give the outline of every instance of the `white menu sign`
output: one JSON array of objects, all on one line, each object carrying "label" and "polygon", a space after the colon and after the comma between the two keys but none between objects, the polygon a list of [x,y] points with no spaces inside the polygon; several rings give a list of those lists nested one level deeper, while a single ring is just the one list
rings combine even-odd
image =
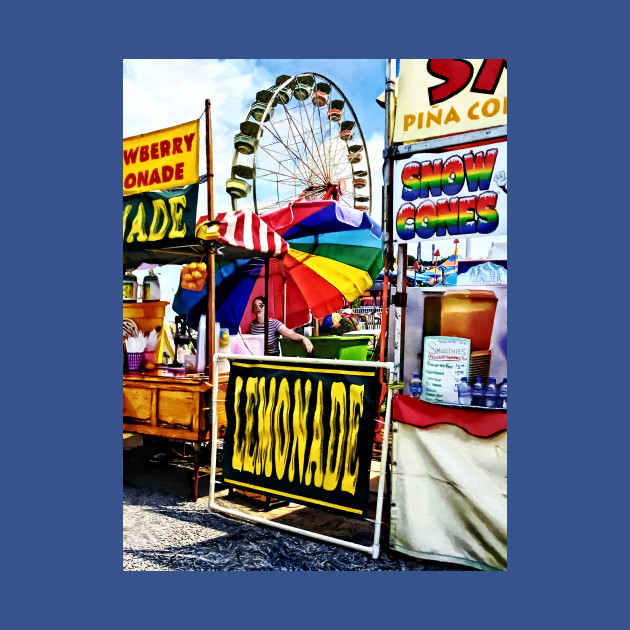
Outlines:
[{"label": "white menu sign", "polygon": [[457,386],[462,377],[468,377],[470,354],[470,340],[464,338],[440,336],[424,337],[422,389],[422,400],[433,403],[458,404],[458,391]]}]

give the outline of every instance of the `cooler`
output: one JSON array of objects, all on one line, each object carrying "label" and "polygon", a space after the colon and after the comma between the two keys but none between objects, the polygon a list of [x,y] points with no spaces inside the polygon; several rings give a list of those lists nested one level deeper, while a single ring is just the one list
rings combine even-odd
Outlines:
[{"label": "cooler", "polygon": [[371,337],[367,336],[351,335],[353,336],[335,336],[309,337],[314,347],[312,354],[306,352],[301,342],[292,341],[284,338],[280,340],[281,352],[283,356],[298,357],[306,357],[324,359],[356,360],[361,361],[367,361],[368,347]]}]

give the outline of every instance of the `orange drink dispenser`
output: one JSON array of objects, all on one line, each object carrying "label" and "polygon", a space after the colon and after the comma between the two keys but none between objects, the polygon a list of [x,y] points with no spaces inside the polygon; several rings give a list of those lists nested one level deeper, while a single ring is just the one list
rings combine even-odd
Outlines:
[{"label": "orange drink dispenser", "polygon": [[424,305],[423,336],[449,336],[471,339],[471,351],[489,350],[490,346],[496,309],[498,299],[493,291],[487,290],[460,290],[437,295],[425,295]]}]

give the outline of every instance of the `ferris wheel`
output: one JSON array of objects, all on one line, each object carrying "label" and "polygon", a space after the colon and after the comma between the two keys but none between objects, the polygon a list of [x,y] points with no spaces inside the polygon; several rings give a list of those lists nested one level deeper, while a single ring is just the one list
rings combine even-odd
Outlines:
[{"label": "ferris wheel", "polygon": [[292,76],[280,75],[274,85],[257,93],[246,117],[234,139],[234,153],[230,178],[226,181],[226,190],[232,199],[232,207],[235,211],[240,200],[249,205],[253,202],[254,211],[259,214],[286,206],[289,202],[332,199],[341,205],[370,213],[371,206],[372,185],[369,161],[364,136],[352,106],[343,93],[332,81],[321,75],[309,72]]}]

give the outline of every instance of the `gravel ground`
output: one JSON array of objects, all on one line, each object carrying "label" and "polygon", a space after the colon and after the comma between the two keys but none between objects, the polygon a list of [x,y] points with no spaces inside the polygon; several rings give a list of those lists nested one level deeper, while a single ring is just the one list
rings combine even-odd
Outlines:
[{"label": "gravel ground", "polygon": [[207,497],[194,502],[156,490],[130,486],[126,483],[123,488],[123,569],[129,571],[276,571],[345,571],[349,570],[382,571],[463,570],[455,565],[434,564],[408,559],[382,548],[378,560],[373,560],[368,554],[297,536],[209,511]]},{"label": "gravel ground", "polygon": [[[382,525],[380,557],[376,560],[366,553],[296,535],[208,510],[209,479],[206,475],[200,483],[198,501],[191,501],[191,470],[152,463],[153,445],[125,453],[123,464],[123,570],[130,571],[371,571],[439,571],[472,570],[462,566],[422,561],[391,551],[387,548],[388,533],[387,522]],[[370,547],[373,540],[374,524],[365,520],[349,518],[293,504],[266,510],[258,503],[235,496],[228,496],[228,490],[217,485],[216,502],[220,505],[311,531],[315,531]],[[375,496],[371,496],[371,513],[375,508]]]}]

